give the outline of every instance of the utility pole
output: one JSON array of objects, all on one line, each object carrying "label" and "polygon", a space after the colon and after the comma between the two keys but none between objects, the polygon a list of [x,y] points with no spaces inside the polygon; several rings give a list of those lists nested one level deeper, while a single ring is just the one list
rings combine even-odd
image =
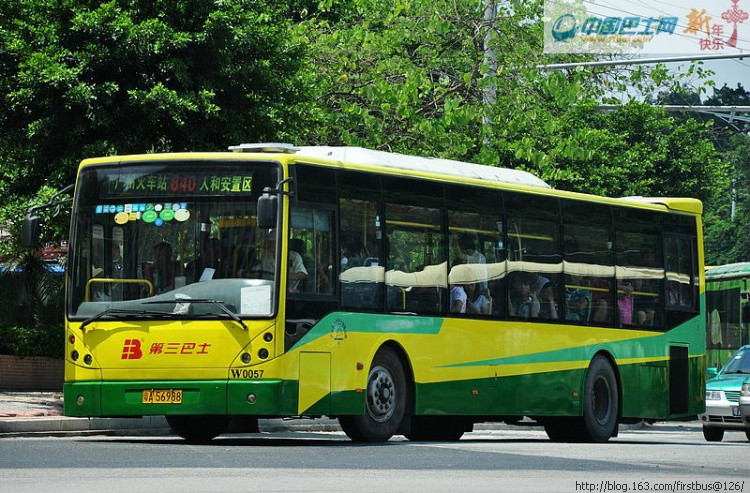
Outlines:
[{"label": "utility pole", "polygon": [[483,44],[483,65],[487,68],[487,72],[483,75],[486,80],[486,84],[482,91],[482,102],[485,110],[482,119],[482,124],[484,136],[483,139],[484,144],[489,144],[490,140],[490,131],[492,120],[488,115],[489,109],[493,107],[497,100],[497,85],[495,81],[498,66],[497,59],[497,51],[494,32],[497,16],[497,6],[495,0],[483,0],[483,18],[485,30]]}]

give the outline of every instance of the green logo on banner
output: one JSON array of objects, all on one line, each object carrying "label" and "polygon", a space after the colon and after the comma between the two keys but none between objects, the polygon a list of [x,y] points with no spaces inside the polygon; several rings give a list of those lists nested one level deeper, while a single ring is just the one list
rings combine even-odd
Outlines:
[{"label": "green logo on banner", "polygon": [[174,212],[171,208],[167,209],[166,208],[160,212],[160,218],[164,220],[166,222],[171,221],[174,217]]},{"label": "green logo on banner", "polygon": [[142,220],[147,223],[151,223],[155,221],[157,218],[157,214],[154,210],[149,210],[142,214]]}]

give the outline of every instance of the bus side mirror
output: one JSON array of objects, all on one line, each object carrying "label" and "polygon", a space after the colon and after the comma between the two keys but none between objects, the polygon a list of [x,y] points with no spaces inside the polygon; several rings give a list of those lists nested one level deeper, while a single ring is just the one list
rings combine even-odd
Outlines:
[{"label": "bus side mirror", "polygon": [[41,221],[38,215],[29,213],[25,218],[22,225],[21,243],[24,248],[36,248],[38,245],[40,234]]},{"label": "bus side mirror", "polygon": [[257,205],[257,227],[260,229],[271,229],[277,227],[278,196],[271,193],[271,188],[265,188],[262,195],[258,198]]}]

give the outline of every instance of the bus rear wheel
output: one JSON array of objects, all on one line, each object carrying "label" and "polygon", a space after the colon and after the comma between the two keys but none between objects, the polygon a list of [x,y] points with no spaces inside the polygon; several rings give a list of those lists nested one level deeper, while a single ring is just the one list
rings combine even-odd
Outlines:
[{"label": "bus rear wheel", "polygon": [[227,416],[215,415],[217,416],[197,416],[167,415],[166,419],[171,429],[178,435],[191,444],[204,444],[209,442],[214,438],[223,433],[226,429],[228,424],[228,420]]},{"label": "bus rear wheel", "polygon": [[404,369],[398,356],[393,350],[387,347],[381,347],[374,357],[368,377],[365,399],[365,414],[357,416],[339,416],[339,422],[343,430],[352,441],[359,442],[383,442],[389,440],[397,431],[404,417],[408,391]]},{"label": "bus rear wheel", "polygon": [[404,436],[411,441],[459,441],[467,429],[467,423],[459,419],[451,418],[440,418],[424,416],[413,416],[411,420],[410,432]]},{"label": "bus rear wheel", "polygon": [[[724,429],[715,427],[711,427],[703,426],[703,434],[706,441],[711,442],[718,442],[722,441],[724,434]],[[746,433],[750,434],[750,432]]]},{"label": "bus rear wheel", "polygon": [[592,361],[588,369],[584,385],[583,406],[583,416],[581,430],[581,441],[600,443],[606,442],[616,433],[618,414],[619,398],[617,382],[614,370],[608,359],[602,356],[596,356]]}]

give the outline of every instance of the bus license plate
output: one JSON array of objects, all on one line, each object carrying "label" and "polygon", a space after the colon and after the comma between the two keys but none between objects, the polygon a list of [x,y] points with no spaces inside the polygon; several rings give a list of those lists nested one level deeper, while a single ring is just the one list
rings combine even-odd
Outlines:
[{"label": "bus license plate", "polygon": [[167,390],[156,390],[153,389],[149,390],[143,390],[142,397],[142,404],[182,404],[182,399],[183,391],[171,389]]}]

